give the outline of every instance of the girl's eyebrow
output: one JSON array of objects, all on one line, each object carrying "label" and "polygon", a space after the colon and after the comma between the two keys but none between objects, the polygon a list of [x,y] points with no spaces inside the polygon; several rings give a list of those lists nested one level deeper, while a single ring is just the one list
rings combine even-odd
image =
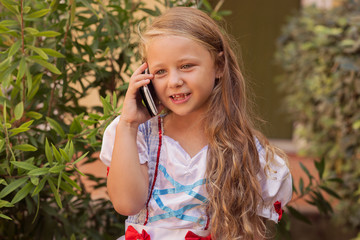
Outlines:
[{"label": "girl's eyebrow", "polygon": [[[189,61],[201,61],[201,57],[199,56],[200,57],[192,56],[185,56],[175,61],[178,63],[181,63]],[[152,64],[151,68],[153,69],[156,68],[160,68],[167,64],[166,63],[160,62],[154,62],[156,63]]]}]

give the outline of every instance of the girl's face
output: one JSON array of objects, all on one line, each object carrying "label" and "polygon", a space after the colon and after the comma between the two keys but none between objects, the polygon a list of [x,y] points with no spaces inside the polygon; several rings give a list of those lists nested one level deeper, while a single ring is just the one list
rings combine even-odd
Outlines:
[{"label": "girl's face", "polygon": [[186,116],[191,113],[200,114],[206,110],[208,101],[214,87],[216,75],[216,69],[213,58],[208,50],[200,44],[193,40],[180,36],[170,35],[168,36],[161,36],[152,38],[147,45],[147,61],[150,71],[154,76],[153,83],[158,97],[162,104],[173,113],[180,116]]}]

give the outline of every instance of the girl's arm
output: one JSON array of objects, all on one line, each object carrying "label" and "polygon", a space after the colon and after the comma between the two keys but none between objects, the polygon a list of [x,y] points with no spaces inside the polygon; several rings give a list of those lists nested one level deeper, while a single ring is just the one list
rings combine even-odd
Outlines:
[{"label": "girl's arm", "polygon": [[128,90],[125,97],[123,107],[122,114],[116,129],[116,133],[110,168],[107,184],[108,193],[115,209],[119,213],[123,215],[133,215],[139,212],[145,205],[147,199],[149,182],[148,175],[148,169],[147,164],[140,164],[137,143],[137,138],[138,126],[150,118],[145,108],[141,103],[138,92],[139,87],[143,86],[149,83],[151,77],[152,79],[152,74],[140,74],[147,68],[146,62],[138,68],[131,77]]},{"label": "girl's arm", "polygon": [[107,186],[110,198],[116,211],[120,214],[125,215],[133,215],[139,212],[145,205],[148,193],[148,169],[147,164],[140,164],[136,140],[138,128],[125,122],[121,116],[116,129],[116,134],[114,148],[108,178]]}]

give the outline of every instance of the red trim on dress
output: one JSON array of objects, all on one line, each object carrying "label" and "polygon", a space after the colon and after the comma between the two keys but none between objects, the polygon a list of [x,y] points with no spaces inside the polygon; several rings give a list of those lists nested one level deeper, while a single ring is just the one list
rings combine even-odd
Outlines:
[{"label": "red trim on dress", "polygon": [[274,203],[274,207],[277,214],[278,212],[279,218],[278,216],[278,221],[280,221],[282,217],[284,210],[282,210],[281,206],[281,202],[277,201]]},{"label": "red trim on dress", "polygon": [[125,235],[125,240],[149,240],[151,239],[149,234],[144,230],[143,229],[141,234],[138,233],[134,227],[130,225],[127,229]]},{"label": "red trim on dress", "polygon": [[192,232],[193,231],[188,231],[185,237],[185,240],[211,240],[211,234],[209,234],[209,235],[205,237],[199,236]]},{"label": "red trim on dress", "polygon": [[162,129],[161,118],[159,115],[158,120],[158,124],[159,140],[157,156],[156,165],[155,170],[154,177],[151,189],[148,200],[147,199],[146,206],[146,218],[144,223],[144,227],[148,222],[149,212],[148,208],[149,202],[151,198],[154,187],[156,180],[158,172],[158,168],[160,156],[162,140]]}]

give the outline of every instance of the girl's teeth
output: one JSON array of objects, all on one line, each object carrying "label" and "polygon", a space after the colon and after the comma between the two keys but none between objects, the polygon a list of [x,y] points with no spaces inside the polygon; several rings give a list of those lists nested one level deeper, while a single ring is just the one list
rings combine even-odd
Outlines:
[{"label": "girl's teeth", "polygon": [[172,98],[175,100],[181,100],[185,98],[188,94],[174,94],[176,95],[172,95]]}]

